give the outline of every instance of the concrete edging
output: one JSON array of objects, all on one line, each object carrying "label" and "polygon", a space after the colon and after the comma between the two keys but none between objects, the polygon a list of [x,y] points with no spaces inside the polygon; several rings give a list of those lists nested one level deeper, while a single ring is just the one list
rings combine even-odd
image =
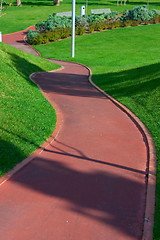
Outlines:
[{"label": "concrete edging", "polygon": [[137,116],[126,107],[122,104],[109,95],[96,85],[92,80],[92,72],[90,68],[84,65],[89,71],[89,81],[91,84],[93,86],[99,91],[103,94],[109,99],[127,115],[134,123],[138,128],[142,135],[143,136],[146,147],[148,159],[147,158],[146,179],[146,203],[144,219],[144,224],[143,229],[142,240],[152,240],[153,238],[154,215],[155,209],[155,200],[156,180],[156,156],[154,143],[150,133],[143,123],[140,120]]},{"label": "concrete edging", "polygon": [[[46,148],[49,145],[54,142],[58,135],[63,125],[63,115],[56,103],[54,103],[54,108],[56,112],[57,119],[56,126],[51,136],[47,139],[46,140],[41,146],[30,155],[19,163],[12,169],[6,173],[6,174],[1,177],[0,178],[0,186],[6,182],[8,180],[15,174],[28,164],[36,157],[40,155]],[[33,77],[36,73],[32,73],[29,77],[38,87],[44,96],[45,96],[44,92],[42,90],[39,86],[39,85],[34,82]],[[60,69],[58,69],[54,70],[50,72],[56,72],[56,71]],[[59,68],[62,69],[64,68]]]}]

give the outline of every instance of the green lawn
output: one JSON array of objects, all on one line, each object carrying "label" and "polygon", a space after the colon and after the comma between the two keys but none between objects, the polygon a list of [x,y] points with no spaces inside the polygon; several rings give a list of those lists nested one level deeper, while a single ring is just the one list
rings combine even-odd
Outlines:
[{"label": "green lawn", "polygon": [[[112,30],[76,37],[76,55],[75,59],[70,59],[70,50],[71,40],[67,39],[45,45],[36,46],[36,49],[45,57],[73,61],[85,64],[93,70],[93,81],[99,86],[112,96],[125,105],[135,113],[147,127],[151,133],[156,146],[157,157],[160,161],[160,123],[159,119],[160,115],[160,44],[160,24],[153,25],[125,28]],[[155,225],[154,234],[154,239],[159,240],[160,238],[160,187],[160,162],[157,162],[157,182],[156,205]]]},{"label": "green lawn", "polygon": [[[0,30],[3,34],[10,33],[25,29],[26,28],[37,23],[40,20],[46,20],[49,14],[50,14],[54,12],[60,12],[71,11],[71,6],[72,0],[63,0],[63,2],[61,2],[60,6],[53,6],[53,1],[49,1],[41,0],[42,1],[33,0],[27,1],[29,0],[24,0],[23,2],[22,0],[23,5],[22,7],[18,7],[14,6],[8,8],[5,12],[6,13],[4,16],[0,17]],[[96,8],[109,8],[113,11],[123,12],[125,9],[129,9],[134,7],[135,6],[146,5],[146,0],[138,1],[140,0],[129,0],[129,2],[126,6],[122,5],[117,6],[117,1],[115,0],[89,0],[87,10],[88,8],[88,14],[91,14],[90,10]],[[150,6],[149,4],[150,9],[160,9],[160,1],[158,0],[150,0]],[[80,6],[85,5],[87,1],[81,0],[77,0],[76,3],[76,12],[79,16],[80,12]]]},{"label": "green lawn", "polygon": [[0,114],[1,118],[0,133],[1,138],[0,143],[1,154],[0,155],[0,177],[2,175],[15,166],[15,164],[28,156],[42,144],[52,133],[56,122],[56,117],[54,109],[50,104],[43,96],[37,86],[29,79],[29,75],[33,72],[56,69],[58,66],[48,61],[16,49],[0,42],[0,57],[1,61],[0,68]]}]

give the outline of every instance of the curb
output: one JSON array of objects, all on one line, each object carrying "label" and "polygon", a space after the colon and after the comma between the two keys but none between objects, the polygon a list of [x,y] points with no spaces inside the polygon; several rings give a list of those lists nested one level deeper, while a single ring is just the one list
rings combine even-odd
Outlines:
[{"label": "curb", "polygon": [[100,92],[105,95],[108,99],[125,113],[133,122],[141,133],[143,137],[146,146],[147,154],[147,158],[146,179],[146,202],[144,218],[144,223],[143,227],[142,240],[152,240],[153,238],[154,215],[155,209],[155,200],[156,180],[156,156],[154,143],[152,138],[151,135],[148,130],[138,117],[126,107],[122,104],[113,98],[101,89],[94,83],[93,82],[91,78],[92,76],[92,72],[90,68],[84,65],[83,66],[87,68],[89,72],[89,81],[93,87],[94,87]]},{"label": "curb", "polygon": [[26,31],[31,28],[35,26],[33,25],[30,26],[26,28],[26,29],[15,32],[14,33],[4,34],[2,34],[7,36],[8,35],[19,33]]},{"label": "curb", "polygon": [[[36,150],[30,155],[19,163],[12,169],[0,178],[0,186],[10,179],[13,175],[20,171],[20,170],[31,162],[34,158],[39,156],[46,148],[56,140],[63,125],[63,115],[58,106],[55,102],[53,106],[56,112],[57,121],[56,122],[56,126],[51,136]],[[36,74],[37,73],[33,73],[29,76],[31,80],[35,85],[33,78]],[[39,86],[40,85],[36,84],[44,96],[45,96],[45,94]],[[58,70],[60,69],[55,69],[57,70],[50,71],[53,72]]]}]

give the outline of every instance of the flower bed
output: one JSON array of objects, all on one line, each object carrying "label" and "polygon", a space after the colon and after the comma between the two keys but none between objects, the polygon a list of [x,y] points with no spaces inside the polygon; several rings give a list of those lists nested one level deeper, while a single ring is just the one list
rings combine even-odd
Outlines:
[{"label": "flower bed", "polygon": [[[85,33],[92,33],[96,31],[99,31],[123,27],[143,25],[160,23],[160,11],[156,10],[148,10],[147,5],[142,7],[135,7],[131,10],[127,10],[120,16],[117,12],[113,12],[106,14],[94,14],[86,16],[76,16],[76,35],[82,35]],[[71,17],[66,17],[56,16],[56,14],[51,14],[46,21],[39,21],[35,26],[37,31],[28,30],[27,37],[27,42],[34,45],[45,44],[49,42],[53,42],[71,36],[71,29],[72,21]]]}]

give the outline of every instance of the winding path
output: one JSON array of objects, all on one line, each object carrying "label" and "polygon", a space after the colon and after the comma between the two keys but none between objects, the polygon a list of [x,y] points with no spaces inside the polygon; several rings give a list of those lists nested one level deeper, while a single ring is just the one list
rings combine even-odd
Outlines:
[{"label": "winding path", "polygon": [[[144,218],[146,202],[146,169],[148,166],[148,152],[145,139],[137,124],[119,107],[108,98],[94,88],[88,81],[89,70],[82,65],[53,60],[64,67],[60,69],[52,72],[32,74],[32,78],[40,87],[44,95],[57,110],[58,123],[56,131],[42,152],[37,152],[31,156],[32,160],[26,165],[18,171],[7,181],[1,186],[0,203],[0,239],[7,240],[130,240],[141,239],[143,234]],[[3,41],[20,49],[34,53],[28,46],[23,43],[23,31],[16,33],[3,36]]]}]

